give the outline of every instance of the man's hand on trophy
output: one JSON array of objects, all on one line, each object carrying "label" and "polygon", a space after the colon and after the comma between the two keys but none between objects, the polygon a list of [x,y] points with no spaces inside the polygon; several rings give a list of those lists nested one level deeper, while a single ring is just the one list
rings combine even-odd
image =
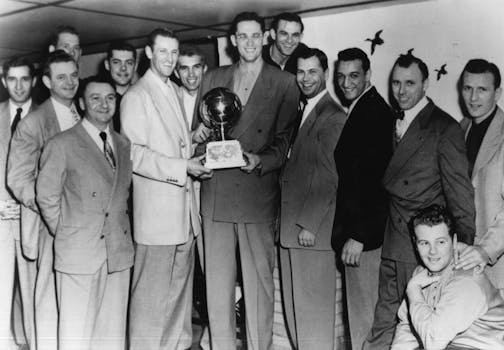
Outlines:
[{"label": "man's hand on trophy", "polygon": [[212,169],[207,168],[202,164],[202,160],[205,158],[205,154],[200,156],[194,157],[188,160],[187,163],[187,173],[190,175],[202,180],[207,179],[212,177],[213,173]]},{"label": "man's hand on trophy", "polygon": [[212,133],[212,129],[208,128],[202,123],[200,123],[196,129],[197,130],[192,131],[192,141],[195,143],[202,143],[206,141],[211,135]]},{"label": "man's hand on trophy", "polygon": [[244,151],[243,154],[245,157],[247,163],[245,166],[241,167],[241,170],[250,173],[255,170],[260,170],[262,167],[261,159],[258,155]]}]

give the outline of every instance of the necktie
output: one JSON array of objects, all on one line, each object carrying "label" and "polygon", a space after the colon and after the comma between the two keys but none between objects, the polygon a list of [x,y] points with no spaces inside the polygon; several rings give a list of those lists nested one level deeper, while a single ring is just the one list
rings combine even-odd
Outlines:
[{"label": "necktie", "polygon": [[112,148],[108,142],[107,141],[107,134],[104,132],[100,132],[99,136],[103,141],[103,150],[105,157],[113,169],[115,169],[116,165],[114,156]]},{"label": "necktie", "polygon": [[17,125],[20,121],[21,120],[22,108],[20,107],[16,109],[16,114],[11,125],[11,134],[14,134],[14,132],[16,129]]},{"label": "necktie", "polygon": [[80,116],[77,111],[74,105],[72,104],[71,108],[70,108],[72,113],[73,119],[73,125],[77,124],[80,120],[81,119]]},{"label": "necktie", "polygon": [[404,111],[402,110],[399,110],[395,111],[395,113],[396,119],[403,120],[405,115]]}]

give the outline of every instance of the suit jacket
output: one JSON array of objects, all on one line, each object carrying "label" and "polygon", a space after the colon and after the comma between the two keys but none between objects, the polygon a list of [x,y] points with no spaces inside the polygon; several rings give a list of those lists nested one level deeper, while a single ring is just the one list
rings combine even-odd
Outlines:
[{"label": "suit jacket", "polygon": [[436,106],[431,100],[414,119],[396,148],[384,176],[384,185],[390,196],[389,214],[386,226],[382,253],[382,257],[392,260],[413,263],[417,262],[414,249],[408,228],[408,223],[417,210],[432,204],[438,204],[446,206],[454,217],[454,228],[460,241],[470,244],[473,242],[475,229],[474,191],[468,175],[468,161],[466,155],[463,131],[454,119]]},{"label": "suit jacket", "polygon": [[21,243],[24,255],[30,259],[36,259],[38,255],[38,247],[39,231],[47,229],[41,220],[35,198],[35,183],[38,172],[39,159],[43,148],[48,139],[57,134],[61,131],[51,99],[47,99],[43,104],[33,111],[20,121],[12,138],[8,160],[7,184],[15,197],[22,205],[21,210]]},{"label": "suit jacket", "polygon": [[[285,160],[288,149],[291,132],[295,123],[299,97],[299,91],[292,75],[267,64],[264,64],[248,100],[236,125],[229,130],[230,137],[239,141],[243,150],[260,155],[262,166],[261,171],[247,174],[238,168],[215,170],[212,178],[202,182],[201,197],[201,208],[202,214],[217,221],[247,223],[265,223],[273,221],[277,214],[279,192],[278,174]],[[207,73],[202,81],[202,95],[216,87],[226,87],[233,91],[233,75],[237,65],[221,67]]]},{"label": "suit jacket", "polygon": [[[488,254],[493,265],[484,269],[492,282],[497,288],[504,289],[504,259],[499,259],[504,252],[504,111],[499,107],[484,137],[477,156],[472,174],[472,183],[475,193],[476,221],[476,231],[475,244],[480,244]],[[466,131],[466,138],[470,128],[470,124]]]},{"label": "suit jacket", "polygon": [[[346,114],[327,92],[314,107],[299,130],[282,174],[281,185],[281,201],[280,242],[283,247],[322,250],[331,250],[331,236],[335,209],[338,180],[333,154],[346,119]],[[315,246],[307,248],[299,245],[298,240],[298,235],[301,229],[305,229],[316,235]]]},{"label": "suit jacket", "polygon": [[148,245],[175,245],[187,242],[191,228],[196,236],[201,230],[192,178],[187,175],[187,161],[193,154],[190,132],[176,91],[178,87],[169,80],[174,90],[161,89],[162,80],[149,69],[137,83],[128,89],[121,102],[121,121],[123,134],[127,136],[132,144],[133,179],[134,238],[137,243]]},{"label": "suit jacket", "polygon": [[40,160],[40,170],[37,180],[37,200],[42,214],[49,227],[51,233],[55,236],[54,245],[54,268],[61,272],[73,274],[94,274],[107,259],[108,272],[120,271],[132,267],[134,254],[127,207],[131,177],[130,145],[126,138],[111,130],[116,168],[114,172],[103,153],[80,123],[70,129],[61,133],[50,140],[45,147]]},{"label": "suit jacket", "polygon": [[360,97],[349,115],[334,153],[335,160],[339,177],[339,183],[333,237],[333,246],[339,247],[351,238],[364,244],[364,250],[372,250],[381,246],[388,212],[388,197],[382,182],[383,177],[393,152],[390,135],[394,128],[395,119],[390,108],[374,86]]}]

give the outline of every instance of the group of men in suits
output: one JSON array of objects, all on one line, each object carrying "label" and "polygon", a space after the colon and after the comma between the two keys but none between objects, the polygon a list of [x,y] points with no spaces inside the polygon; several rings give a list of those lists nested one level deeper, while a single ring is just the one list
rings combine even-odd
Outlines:
[{"label": "group of men in suits", "polygon": [[[31,349],[124,349],[128,333],[130,349],[188,349],[192,342],[192,297],[195,244],[205,273],[211,349],[236,349],[235,294],[237,267],[241,266],[246,313],[247,349],[268,349],[272,347],[273,325],[275,240],[277,233],[285,317],[292,345],[298,349],[332,349],[334,345],[334,314],[337,259],[345,265],[346,301],[353,349],[386,349],[391,345],[397,321],[396,315],[410,277],[418,263],[407,225],[417,210],[432,204],[444,205],[452,212],[458,239],[458,269],[484,268],[493,284],[504,294],[501,256],[504,251],[502,187],[504,176],[504,114],[496,104],[501,94],[499,69],[485,60],[470,60],[460,78],[460,89],[465,111],[472,119],[465,135],[457,122],[426,97],[429,71],[424,62],[411,54],[399,56],[392,69],[391,82],[393,112],[371,83],[370,61],[362,49],[348,48],[338,54],[335,76],[347,112],[327,93],[328,61],[323,51],[302,45],[303,22],[296,14],[279,14],[270,28],[271,44],[265,45],[265,21],[254,12],[238,13],[231,26],[230,40],[239,55],[236,63],[207,72],[203,56],[190,48],[181,49],[175,33],[163,27],[150,32],[145,50],[150,69],[133,85],[137,51],[125,43],[112,43],[104,65],[111,78],[78,80],[79,38],[74,29],[58,33],[43,68],[42,82],[51,96],[31,113],[30,91],[35,82],[32,64],[14,59],[5,66],[3,79],[11,98],[0,107],[3,138],[0,159],[4,168],[0,205],[1,249],[8,283],[2,285],[1,297],[10,317],[11,307],[22,305],[24,338]],[[212,132],[197,119],[199,100],[214,87],[226,87],[239,97],[244,110],[229,135],[240,142],[247,165],[240,168],[209,170],[195,149],[212,139]],[[7,342],[6,349],[13,348],[9,322],[0,324],[0,339]],[[12,296],[16,263],[19,279],[19,297]],[[174,71],[182,87],[169,80]]]}]

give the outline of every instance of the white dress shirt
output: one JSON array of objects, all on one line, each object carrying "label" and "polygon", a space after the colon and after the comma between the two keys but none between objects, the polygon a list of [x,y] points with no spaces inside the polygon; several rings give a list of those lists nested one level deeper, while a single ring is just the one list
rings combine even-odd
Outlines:
[{"label": "white dress shirt", "polygon": [[55,110],[57,119],[60,127],[61,131],[64,131],[74,126],[80,119],[73,103],[70,107],[68,107],[55,99],[51,96],[51,101]]},{"label": "white dress shirt", "polygon": [[189,128],[190,130],[191,128],[193,118],[194,110],[196,102],[197,94],[194,95],[194,96],[188,93],[185,88],[182,88],[183,102],[186,115]]},{"label": "white dress shirt", "polygon": [[[83,118],[82,123],[82,125],[86,131],[96,144],[99,148],[102,153],[104,153],[103,140],[101,139],[99,135],[102,131],[100,130],[85,118]],[[112,148],[113,151],[115,156],[116,151],[115,153],[114,143],[112,139],[109,126],[107,126],[107,127],[104,131],[107,135],[107,141]]]},{"label": "white dress shirt", "polygon": [[10,125],[12,125],[12,123],[15,117],[18,108],[22,108],[21,117],[22,120],[28,113],[31,107],[32,103],[32,99],[30,97],[30,99],[20,106],[16,105],[13,101],[9,99],[10,120]]},{"label": "white dress shirt", "polygon": [[315,96],[307,100],[303,113],[299,128],[301,128],[308,116],[319,101],[325,94],[327,91],[327,89],[324,89],[321,91]]}]

